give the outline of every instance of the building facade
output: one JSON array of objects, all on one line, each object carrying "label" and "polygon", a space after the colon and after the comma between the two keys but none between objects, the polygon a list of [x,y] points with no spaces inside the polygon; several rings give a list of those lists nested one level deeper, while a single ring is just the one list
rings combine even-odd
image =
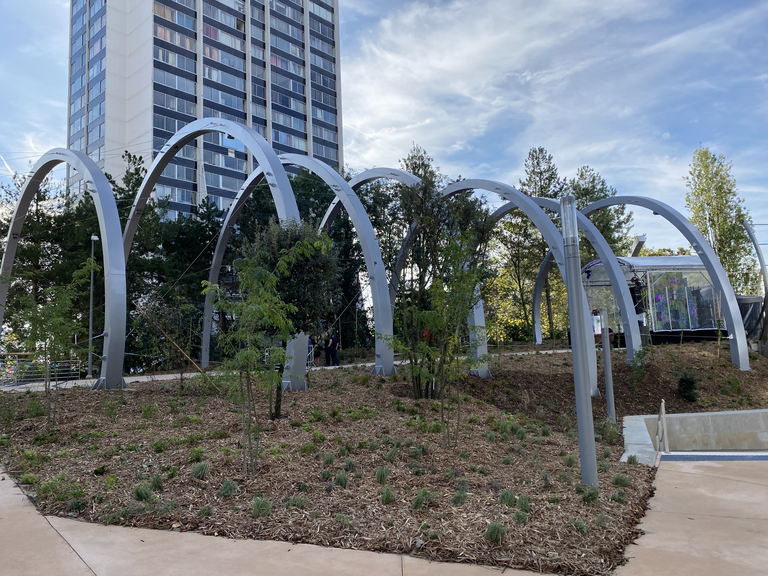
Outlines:
[{"label": "building facade", "polygon": [[[72,0],[71,17],[68,147],[85,152],[118,181],[126,168],[122,156],[127,151],[143,157],[147,166],[173,133],[196,119],[210,117],[222,118],[251,126],[264,136],[277,151],[312,155],[334,166],[343,166],[340,80],[338,0]],[[205,198],[226,210],[252,168],[252,160],[239,142],[217,134],[203,137],[186,146],[166,169],[156,188],[157,197],[170,199],[169,219],[194,212],[194,207]],[[73,171],[68,176],[69,188],[76,194],[83,191],[82,177]]]}]

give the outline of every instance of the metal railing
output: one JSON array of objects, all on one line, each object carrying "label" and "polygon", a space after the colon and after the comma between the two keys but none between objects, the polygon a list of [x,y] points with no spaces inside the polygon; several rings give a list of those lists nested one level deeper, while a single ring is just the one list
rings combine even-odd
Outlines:
[{"label": "metal railing", "polygon": [[662,399],[659,413],[657,418],[656,429],[656,442],[657,452],[669,453],[668,433],[666,421],[665,400]]},{"label": "metal railing", "polygon": [[[18,353],[20,354],[0,354],[0,386],[17,386],[45,381],[46,363],[33,359],[33,354]],[[81,360],[58,360],[50,363],[48,368],[51,382],[56,385],[60,382],[64,382],[81,379]]]}]

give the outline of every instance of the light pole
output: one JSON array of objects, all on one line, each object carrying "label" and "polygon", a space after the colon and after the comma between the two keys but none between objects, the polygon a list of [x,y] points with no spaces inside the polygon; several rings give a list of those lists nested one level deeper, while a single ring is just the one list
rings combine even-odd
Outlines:
[{"label": "light pole", "polygon": [[92,360],[93,352],[92,353],[93,345],[93,296],[94,272],[93,268],[94,252],[94,243],[99,240],[98,236],[92,233],[91,240],[92,247],[91,254],[90,292],[89,326],[89,341],[88,364],[87,378],[92,378],[92,372],[93,364]]}]

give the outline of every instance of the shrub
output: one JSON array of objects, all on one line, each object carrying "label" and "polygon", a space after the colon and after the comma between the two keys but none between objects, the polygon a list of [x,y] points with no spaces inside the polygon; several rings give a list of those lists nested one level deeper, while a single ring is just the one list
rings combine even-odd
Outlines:
[{"label": "shrub", "polygon": [[493,544],[499,544],[503,541],[507,534],[506,530],[503,525],[497,522],[491,522],[488,526],[485,533],[485,539],[489,542]]},{"label": "shrub", "polygon": [[326,469],[324,469],[321,474],[322,481],[323,480],[329,480],[332,474],[330,470]]},{"label": "shrub", "polygon": [[162,486],[163,482],[162,478],[159,474],[155,474],[152,478],[150,484],[150,488],[153,492],[158,490],[163,487]]},{"label": "shrub", "polygon": [[596,502],[600,493],[599,488],[595,487],[586,487],[583,491],[582,495],[582,499],[584,503],[588,504],[592,504]]},{"label": "shrub", "polygon": [[526,513],[526,514],[530,512],[530,497],[526,495],[523,495],[518,498],[517,505],[518,509]]},{"label": "shrub", "polygon": [[192,477],[199,480],[204,481],[206,477],[210,467],[210,463],[207,461],[203,461],[194,464],[192,468]]},{"label": "shrub", "polygon": [[272,503],[269,499],[260,496],[256,496],[253,501],[252,514],[255,517],[264,517],[268,516],[271,512],[272,508]]},{"label": "shrub", "polygon": [[311,454],[315,453],[319,450],[318,449],[317,445],[312,442],[310,442],[303,444],[300,448],[300,453],[305,454]]},{"label": "shrub", "polygon": [[32,443],[35,445],[40,445],[57,443],[59,439],[58,431],[54,430],[48,431],[43,431],[36,434],[33,439]]},{"label": "shrub", "polygon": [[109,475],[105,477],[105,482],[106,490],[112,490],[116,488],[117,486],[117,477],[114,475]]},{"label": "shrub", "polygon": [[562,498],[561,498],[557,496],[551,496],[547,498],[547,502],[551,504],[558,504],[562,502]]},{"label": "shrub", "polygon": [[519,510],[516,510],[514,519],[516,524],[520,524],[521,525],[526,523],[527,521],[527,513],[522,510],[517,509]]},{"label": "shrub", "polygon": [[344,470],[348,472],[354,472],[355,468],[355,463],[353,459],[351,458],[346,458],[344,465]]},{"label": "shrub", "polygon": [[349,453],[349,449],[345,446],[340,446],[339,449],[339,456],[342,457],[346,457]]},{"label": "shrub", "polygon": [[208,517],[212,516],[213,512],[213,510],[212,506],[208,505],[207,505],[200,509],[199,516],[202,517]]},{"label": "shrub", "polygon": [[325,442],[326,438],[322,432],[318,430],[314,430],[312,434],[312,439],[315,444],[321,444]]},{"label": "shrub", "polygon": [[647,376],[646,366],[646,362],[645,358],[648,352],[648,348],[643,348],[635,352],[631,365],[631,378],[634,386],[645,381]]},{"label": "shrub", "polygon": [[152,492],[148,486],[142,485],[138,485],[133,487],[133,496],[135,500],[142,502],[147,502],[151,501],[152,497]]},{"label": "shrub", "polygon": [[609,463],[605,461],[601,461],[598,465],[598,471],[603,473],[607,473],[610,469],[610,465]]},{"label": "shrub", "polygon": [[230,435],[228,431],[224,430],[215,430],[211,432],[207,435],[212,439],[224,439],[229,437]]},{"label": "shrub", "polygon": [[565,458],[564,462],[565,466],[571,468],[569,467],[573,467],[576,463],[576,459],[573,455],[569,455]]},{"label": "shrub", "polygon": [[551,480],[550,475],[548,471],[543,471],[541,474],[541,478],[543,486],[545,489],[549,489],[551,486]]},{"label": "shrub", "polygon": [[157,440],[159,441],[155,441],[150,444],[151,448],[157,453],[161,453],[165,451],[167,449],[168,445],[168,444],[167,440]]},{"label": "shrub", "polygon": [[321,422],[326,420],[326,416],[318,409],[316,408],[312,408],[311,411],[312,417],[311,415],[310,421],[317,422]]},{"label": "shrub", "polygon": [[220,495],[223,497],[229,497],[235,495],[239,490],[239,485],[234,481],[230,479],[226,479],[224,482],[220,491]]},{"label": "shrub", "polygon": [[598,423],[597,428],[598,432],[602,437],[604,441],[611,445],[615,444],[618,439],[620,430],[617,424],[606,418]]},{"label": "shrub", "polygon": [[622,504],[626,503],[627,499],[626,494],[624,491],[620,490],[611,495],[610,500],[618,503]]},{"label": "shrub", "polygon": [[526,435],[526,430],[520,427],[519,426],[515,433],[516,438],[521,441],[525,439]]},{"label": "shrub", "polygon": [[72,500],[68,506],[69,511],[78,512],[84,510],[87,506],[87,502],[83,500]]},{"label": "shrub", "polygon": [[588,532],[588,528],[586,524],[581,520],[577,519],[571,522],[576,531],[582,534],[586,534]]},{"label": "shrub", "polygon": [[204,452],[203,447],[195,447],[190,450],[188,454],[187,463],[193,463],[200,462],[203,460]]},{"label": "shrub", "polygon": [[398,453],[398,449],[395,445],[388,453],[385,457],[386,461],[391,463],[392,462],[397,458]]},{"label": "shrub", "polygon": [[308,500],[306,497],[296,496],[292,496],[286,500],[285,504],[286,508],[293,507],[302,509],[306,507]]},{"label": "shrub", "polygon": [[387,485],[383,489],[381,493],[381,503],[387,505],[385,504],[390,504],[395,501],[395,497],[394,492],[391,486]]},{"label": "shrub", "polygon": [[384,467],[378,467],[376,471],[376,482],[379,484],[386,484],[386,482],[391,473],[391,469]]},{"label": "shrub", "polygon": [[28,484],[26,485],[37,484],[39,481],[39,477],[31,473],[27,473],[22,476],[19,481],[22,484]]},{"label": "shrub", "polygon": [[516,498],[513,490],[502,490],[499,496],[499,503],[506,506],[514,508],[516,504]]},{"label": "shrub", "polygon": [[41,403],[37,399],[33,398],[29,400],[26,406],[24,413],[25,418],[33,418],[40,417],[45,415],[45,411]]},{"label": "shrub", "polygon": [[571,485],[572,481],[572,478],[568,475],[562,473],[557,476],[558,481],[567,485]]},{"label": "shrub", "polygon": [[336,474],[334,484],[343,488],[346,488],[348,484],[348,477],[347,472],[343,470],[339,470]]},{"label": "shrub", "polygon": [[459,491],[451,498],[451,503],[456,506],[460,506],[466,502],[468,498],[468,495],[466,491]]},{"label": "shrub", "polygon": [[638,459],[637,455],[629,455],[627,459],[627,463],[631,465],[637,464],[638,463]]},{"label": "shrub", "polygon": [[158,411],[158,405],[154,402],[145,402],[142,406],[141,410],[141,414],[144,419],[151,419],[156,415]]},{"label": "shrub", "polygon": [[596,517],[594,521],[595,525],[601,528],[605,528],[608,524],[610,522],[611,518],[601,513]]},{"label": "shrub", "polygon": [[631,482],[630,478],[627,476],[622,474],[618,474],[613,478],[612,483],[613,485],[619,487],[626,487],[630,486]]},{"label": "shrub", "polygon": [[503,463],[505,465],[509,465],[513,463],[514,462],[514,458],[512,456],[508,456],[504,458]]},{"label": "shrub", "polygon": [[696,401],[699,393],[697,389],[697,378],[693,371],[689,368],[685,368],[680,375],[678,381],[678,394],[684,399],[691,402]]},{"label": "shrub", "polygon": [[435,493],[426,488],[422,488],[418,493],[411,505],[411,509],[416,510],[420,510],[424,505],[428,503],[435,498]]},{"label": "shrub", "polygon": [[323,455],[323,460],[322,458],[323,465],[327,467],[333,465],[335,458],[334,454],[330,453],[327,453]]}]

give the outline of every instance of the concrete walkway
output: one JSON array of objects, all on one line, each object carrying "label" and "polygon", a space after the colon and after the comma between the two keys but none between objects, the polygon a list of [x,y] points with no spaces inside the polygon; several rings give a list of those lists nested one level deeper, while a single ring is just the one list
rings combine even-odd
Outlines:
[{"label": "concrete walkway", "polygon": [[[6,474],[0,475],[0,576],[132,576],[150,574],[169,576],[218,575],[235,576],[280,576],[294,574],[305,576],[358,576],[362,574],[381,576],[499,576],[500,570],[463,564],[434,563],[406,556],[269,541],[233,540],[197,534],[98,525],[65,518],[41,516],[22,492]],[[532,573],[508,569],[503,573],[515,576],[527,576]]]},{"label": "concrete walkway", "polygon": [[650,500],[650,509],[640,526],[646,533],[625,552],[629,562],[615,572],[616,576],[652,576],[663,575],[688,576],[765,576],[768,571],[768,457],[756,455],[737,455],[722,453],[715,455],[698,453],[663,455],[656,477],[656,495]]}]

